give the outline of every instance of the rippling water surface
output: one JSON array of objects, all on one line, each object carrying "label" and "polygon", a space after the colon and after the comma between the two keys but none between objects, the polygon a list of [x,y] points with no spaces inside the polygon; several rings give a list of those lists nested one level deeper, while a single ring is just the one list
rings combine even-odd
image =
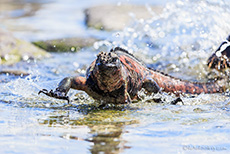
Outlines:
[{"label": "rippling water surface", "polygon": [[[84,27],[82,10],[87,7],[104,2],[85,1],[80,3],[76,1],[66,1],[52,0],[33,4],[20,1],[31,9],[31,5],[36,5],[31,14],[20,8],[14,8],[14,11],[3,11],[4,15],[0,16],[4,24],[0,26],[8,25],[16,36],[28,40],[34,40],[78,36],[96,36],[104,39],[95,43],[92,47],[84,49],[76,53],[53,53],[51,58],[39,61],[28,60],[9,67],[28,71],[31,75],[24,77],[18,77],[0,74],[0,153],[134,153],[208,153],[212,152],[225,153],[230,153],[230,101],[229,96],[222,94],[202,94],[192,98],[186,97],[182,98],[186,105],[169,105],[169,101],[175,97],[163,94],[167,101],[161,105],[150,101],[151,97],[147,97],[140,93],[141,101],[127,106],[108,106],[103,110],[98,109],[98,103],[82,92],[71,90],[69,94],[72,100],[71,104],[67,104],[65,101],[49,98],[43,95],[37,96],[38,91],[43,88],[53,89],[62,78],[73,75],[84,75],[87,67],[95,57],[99,50],[108,50],[112,47],[119,46],[126,48],[140,59],[157,69],[183,79],[198,81],[205,81],[210,71],[206,65],[206,60],[222,41],[230,34],[230,16],[229,1],[179,1],[170,3],[170,1],[154,2],[148,4],[158,4],[164,7],[163,13],[148,20],[136,20],[130,25],[118,32],[101,32],[88,30]],[[143,4],[148,1],[139,2],[135,1],[112,1],[120,6],[124,2]],[[59,9],[64,11],[60,15]],[[0,68],[9,68],[6,65]],[[19,25],[13,25],[15,21]]]}]

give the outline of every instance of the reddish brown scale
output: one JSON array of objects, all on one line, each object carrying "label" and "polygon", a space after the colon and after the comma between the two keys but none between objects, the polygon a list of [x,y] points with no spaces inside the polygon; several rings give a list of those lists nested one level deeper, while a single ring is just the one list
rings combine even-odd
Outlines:
[{"label": "reddish brown scale", "polygon": [[[151,74],[151,78],[155,80],[157,84],[161,87],[163,91],[170,93],[174,93],[177,96],[184,93],[191,94],[210,93],[217,93],[225,91],[223,90],[225,89],[221,87],[216,83],[214,82],[208,83],[188,82],[190,81],[182,80],[178,79],[171,76],[169,76],[157,71],[147,69],[145,66],[141,65],[133,60],[133,59],[126,56],[120,56],[120,59],[124,65],[128,70],[132,72],[136,72],[139,74],[141,74],[142,78],[143,79],[147,74],[149,71]],[[138,83],[142,82],[142,80],[139,80]]]},{"label": "reddish brown scale", "polygon": [[129,80],[127,86],[128,91],[131,95],[131,99],[132,98],[136,97],[137,92],[142,88],[143,81],[145,77],[148,72],[145,66],[140,64],[140,63],[131,57],[129,57],[126,55],[120,55],[119,58],[122,63],[127,75]]},{"label": "reddish brown scale", "polygon": [[[212,93],[220,93],[225,91],[225,87],[224,86],[220,86],[218,83],[214,82],[205,83],[193,82],[188,81],[179,79],[154,70],[149,69],[144,65],[131,56],[123,55],[119,56],[119,58],[127,70],[128,73],[133,77],[132,79],[132,83],[134,84],[138,84],[138,85],[143,82],[143,81],[146,76],[150,76],[153,80],[155,80],[158,85],[162,88],[162,90],[169,93],[174,93],[177,97],[181,94],[191,94]],[[134,74],[138,74],[142,77],[137,80],[134,76]]]},{"label": "reddish brown scale", "polygon": [[74,80],[75,84],[72,84],[71,88],[80,90],[87,91],[86,80],[86,78],[84,77],[77,77],[79,78],[74,78]]},{"label": "reddish brown scale", "polygon": [[205,83],[191,82],[184,80],[178,79],[171,76],[166,75],[161,73],[160,72],[151,70],[151,75],[152,77],[163,90],[164,91],[169,93],[173,93],[177,96],[184,93],[191,94],[211,93],[217,93],[224,92],[224,85],[223,87],[219,85],[215,82]]},{"label": "reddish brown scale", "polygon": [[144,66],[137,63],[130,58],[126,56],[120,56],[119,58],[122,63],[123,63],[125,68],[129,71],[126,72],[132,73],[135,72],[135,74],[138,74],[142,77],[138,80],[140,83],[141,81],[140,79],[143,79],[146,75],[148,71],[147,71],[145,66],[144,68]]}]

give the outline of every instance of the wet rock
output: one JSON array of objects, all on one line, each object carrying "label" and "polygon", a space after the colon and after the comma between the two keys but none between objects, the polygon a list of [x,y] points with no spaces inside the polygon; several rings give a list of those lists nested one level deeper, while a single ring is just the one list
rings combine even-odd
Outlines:
[{"label": "wet rock", "polygon": [[2,70],[1,69],[0,74],[7,74],[12,75],[19,76],[23,77],[21,76],[27,76],[30,74],[28,72],[19,70]]},{"label": "wet rock", "polygon": [[9,32],[0,28],[0,64],[13,64],[18,62],[21,60],[34,59],[38,59],[44,57],[49,57],[50,55],[50,54],[43,50],[37,47],[30,43],[16,38]]},{"label": "wet rock", "polygon": [[[5,19],[21,17],[31,16],[33,15],[40,9],[42,4],[38,2],[37,3],[35,2],[29,1],[25,2],[24,0],[1,0],[0,2],[1,10],[0,8],[1,19]],[[15,27],[20,25],[16,24],[15,23]]]},{"label": "wet rock", "polygon": [[97,28],[95,29],[112,30],[121,30],[132,22],[132,18],[130,14],[132,14],[138,19],[147,19],[153,17],[153,13],[158,14],[162,13],[162,8],[158,6],[151,6],[152,13],[150,13],[146,7],[145,6],[137,5],[123,4],[119,6],[117,5],[106,5],[98,6],[86,9],[85,11],[86,21],[87,26]]},{"label": "wet rock", "polygon": [[45,41],[41,41],[33,42],[33,44],[47,51],[56,52],[60,52],[73,51],[71,52],[77,51],[82,48],[85,47],[92,46],[96,40],[97,39],[91,38],[66,38],[62,39],[50,40]]}]

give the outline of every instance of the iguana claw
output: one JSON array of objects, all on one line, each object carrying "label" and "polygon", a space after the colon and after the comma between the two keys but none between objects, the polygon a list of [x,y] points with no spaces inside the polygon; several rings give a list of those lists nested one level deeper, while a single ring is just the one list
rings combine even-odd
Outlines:
[{"label": "iguana claw", "polygon": [[50,90],[49,92],[47,89],[43,89],[39,91],[38,94],[38,95],[42,93],[48,96],[53,97],[59,99],[67,100],[68,101],[68,105],[70,101],[68,96],[63,95],[63,93],[61,92]]}]

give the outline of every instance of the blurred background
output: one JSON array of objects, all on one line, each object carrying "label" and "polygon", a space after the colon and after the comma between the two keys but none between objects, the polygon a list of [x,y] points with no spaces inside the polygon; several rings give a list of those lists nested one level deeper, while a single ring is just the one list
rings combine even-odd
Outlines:
[{"label": "blurred background", "polygon": [[111,4],[117,6],[125,4],[139,4],[143,5],[147,4],[152,5],[162,5],[171,0],[156,1],[148,2],[150,1],[127,0],[120,0],[122,1],[114,0],[108,1],[104,0],[100,0],[96,1],[90,0],[83,1],[75,0],[68,0],[64,1],[60,0],[1,0],[0,3],[0,26],[14,32],[15,36],[29,41],[34,40],[48,39],[88,35],[88,32],[86,31],[84,10],[88,8],[100,5],[107,5]]}]

